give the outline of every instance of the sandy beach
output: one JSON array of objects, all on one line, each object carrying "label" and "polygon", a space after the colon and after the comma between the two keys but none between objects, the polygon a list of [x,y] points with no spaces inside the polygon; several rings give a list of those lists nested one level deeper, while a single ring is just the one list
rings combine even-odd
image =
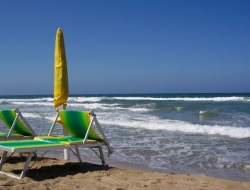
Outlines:
[{"label": "sandy beach", "polygon": [[[66,161],[55,158],[44,157],[31,168],[23,179],[19,180],[9,177],[3,174],[0,175],[0,189],[35,189],[39,190],[48,189],[98,189],[104,190],[109,189],[115,190],[130,189],[205,189],[209,189],[213,190],[218,189],[244,189],[248,190],[250,187],[250,182],[242,182],[232,181],[210,177],[184,174],[167,173],[152,172],[124,169],[110,166],[106,167],[90,163],[80,163],[76,161]],[[16,174],[20,174],[22,168],[24,159],[17,156],[10,158],[3,168],[3,171],[8,171]]]}]

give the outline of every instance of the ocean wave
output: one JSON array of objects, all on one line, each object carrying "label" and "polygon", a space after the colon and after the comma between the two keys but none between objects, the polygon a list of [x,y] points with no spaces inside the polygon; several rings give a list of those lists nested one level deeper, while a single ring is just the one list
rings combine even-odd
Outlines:
[{"label": "ocean wave", "polygon": [[10,102],[4,101],[0,101],[0,105],[4,105],[11,104]]},{"label": "ocean wave", "polygon": [[159,107],[161,106],[155,103],[151,103],[149,104],[136,104],[134,105],[130,108],[127,109],[131,110],[135,110],[139,111],[139,110],[143,111],[143,112],[152,110],[157,109],[161,108]]},{"label": "ocean wave", "polygon": [[218,115],[217,110],[212,110],[214,111],[210,110],[202,110],[200,111],[199,112],[199,116],[206,116],[207,117],[214,116]]},{"label": "ocean wave", "polygon": [[23,101],[17,102],[13,101],[12,104],[21,105],[32,105],[45,106],[49,106],[53,107],[53,102],[29,102]]},{"label": "ocean wave", "polygon": [[146,97],[113,97],[113,99],[122,100],[127,100],[131,101],[136,100],[140,100],[145,101],[143,100],[156,101],[213,101],[217,102],[234,101],[250,101],[250,98],[248,97],[238,97],[235,96],[231,97],[182,97],[168,98],[164,98]]},{"label": "ocean wave", "polygon": [[17,102],[21,101],[24,102],[22,101],[29,102],[42,102],[46,101],[44,102],[49,101],[54,101],[54,99],[49,97],[43,97],[41,98],[32,98],[34,99],[30,98],[28,98],[24,99],[26,98],[14,99],[0,99],[0,101],[13,102]]},{"label": "ocean wave", "polygon": [[174,109],[178,110],[176,111],[181,111],[185,109],[187,107],[175,107]]},{"label": "ocean wave", "polygon": [[216,126],[204,125],[194,124],[187,122],[183,121],[173,120],[159,119],[158,117],[154,116],[148,116],[144,119],[141,115],[140,119],[135,120],[134,118],[129,118],[127,117],[116,119],[118,117],[115,117],[111,119],[100,120],[100,123],[107,125],[115,125],[125,127],[141,128],[142,129],[144,128],[150,130],[158,130],[177,131],[187,133],[195,133],[207,135],[215,135],[228,136],[232,138],[249,138],[250,136],[250,128],[239,127],[231,126],[224,126],[214,125]]},{"label": "ocean wave", "polygon": [[33,113],[28,113],[25,112],[21,114],[26,118],[26,117],[33,118],[41,118],[41,115]]},{"label": "ocean wave", "polygon": [[155,109],[159,110],[166,109],[166,105],[159,103],[150,103],[148,104],[138,104],[137,103],[138,107],[148,108],[146,109],[153,110],[157,110]]},{"label": "ocean wave", "polygon": [[205,115],[211,113],[208,111],[199,111],[200,116],[201,115]]},{"label": "ocean wave", "polygon": [[102,97],[69,97],[68,100],[70,102],[98,102],[102,100],[104,98]]},{"label": "ocean wave", "polygon": [[142,108],[136,107],[138,108],[135,107],[133,108],[122,108],[125,109],[135,112],[145,112],[149,111],[149,109],[141,107]]},{"label": "ocean wave", "polygon": [[[80,97],[69,97],[68,99],[68,103],[93,103],[95,102],[110,103],[113,101],[182,101],[205,102],[203,101],[222,102],[232,101],[239,102],[248,102],[250,101],[250,97],[230,96],[232,97],[131,97],[104,97],[106,96],[100,97],[82,97],[78,96]],[[16,102],[27,103],[31,102],[35,103],[37,102],[41,103],[46,102],[51,102],[51,103],[55,100],[51,97],[42,97],[40,98],[36,98],[32,99],[26,98],[28,99],[0,99],[0,103],[18,103]],[[155,102],[150,105],[153,109],[161,108],[162,105]]]}]

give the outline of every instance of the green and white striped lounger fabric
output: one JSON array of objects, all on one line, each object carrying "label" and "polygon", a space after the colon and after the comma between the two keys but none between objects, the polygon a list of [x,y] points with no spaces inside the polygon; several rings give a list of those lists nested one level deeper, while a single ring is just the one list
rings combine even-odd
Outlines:
[{"label": "green and white striped lounger fabric", "polygon": [[[83,144],[83,138],[77,138],[69,136],[38,136],[33,139],[38,140],[53,142],[64,144],[65,146],[70,145],[68,146],[73,145],[79,145]],[[97,141],[96,140],[86,139],[88,140],[85,143],[91,144],[89,143],[97,143]]]},{"label": "green and white striped lounger fabric", "polygon": [[[0,141],[0,146],[1,150],[5,150],[6,149],[11,150],[11,152],[19,152],[25,149],[26,150],[31,149],[29,150],[34,149],[34,151],[38,148],[43,148],[57,146],[64,146],[65,144],[59,141],[51,141],[40,139],[36,140],[37,139],[32,140],[22,140],[4,141]],[[20,149],[17,151],[15,150]]]},{"label": "green and white striped lounger fabric", "polygon": [[[61,123],[69,134],[74,137],[83,138],[86,136],[87,132],[88,129],[91,122],[90,116],[91,112],[90,111],[86,111],[68,110],[59,110],[59,114],[61,121],[60,120]],[[88,135],[88,139],[90,139],[100,141],[104,141],[101,137],[97,135],[93,128],[90,128],[89,134]]]},{"label": "green and white striped lounger fabric", "polygon": [[0,140],[6,140],[29,139],[33,139],[36,135],[18,109],[11,109],[7,110],[0,110],[0,117],[9,130],[9,132],[0,132]]}]

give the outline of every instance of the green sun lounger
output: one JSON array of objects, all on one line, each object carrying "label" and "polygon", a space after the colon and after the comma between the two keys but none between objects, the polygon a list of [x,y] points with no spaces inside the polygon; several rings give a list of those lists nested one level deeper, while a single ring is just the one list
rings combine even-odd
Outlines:
[{"label": "green sun lounger", "polygon": [[[1,171],[0,172],[14,178],[20,179],[24,177],[29,168],[32,155],[39,151],[45,150],[45,152],[42,156],[51,150],[69,148],[77,157],[81,163],[81,159],[78,147],[79,148],[91,148],[92,150],[97,149],[99,150],[99,155],[96,151],[96,153],[101,160],[103,165],[106,165],[102,148],[105,145],[108,149],[109,154],[113,153],[113,151],[97,120],[96,115],[91,111],[62,110],[58,110],[58,113],[54,122],[49,132],[49,136],[38,136],[31,140],[22,140],[4,141],[0,141],[0,150],[3,151],[2,157],[0,163],[0,171],[4,164],[7,159],[7,153],[29,153],[20,176],[18,176]],[[60,122],[70,135],[68,136],[62,136],[60,135],[52,136],[52,134],[55,124],[58,120],[60,116]],[[95,133],[94,125],[97,129],[99,134]],[[72,150],[74,147],[75,151]]]},{"label": "green sun lounger", "polygon": [[9,132],[0,132],[0,141],[9,140],[28,139],[33,139],[36,135],[35,133],[29,125],[28,123],[23,116],[20,111],[16,108],[17,109],[0,110],[0,117],[9,130]]},{"label": "green sun lounger", "polygon": [[[54,123],[53,123],[48,135],[49,136],[51,135],[54,128],[56,122],[59,122],[63,127],[69,134],[71,137],[80,138],[83,140],[82,143],[84,146],[90,140],[95,140],[98,145],[93,144],[93,148],[98,148],[99,150],[99,155],[98,155],[101,160],[103,165],[105,165],[105,160],[103,155],[102,146],[106,146],[108,150],[108,155],[112,154],[113,152],[112,148],[109,143],[109,142],[104,133],[93,111],[89,111],[69,110],[58,110],[57,109],[58,113],[55,119]],[[98,131],[99,133],[98,135],[95,131]],[[95,126],[97,130],[93,127]]]}]

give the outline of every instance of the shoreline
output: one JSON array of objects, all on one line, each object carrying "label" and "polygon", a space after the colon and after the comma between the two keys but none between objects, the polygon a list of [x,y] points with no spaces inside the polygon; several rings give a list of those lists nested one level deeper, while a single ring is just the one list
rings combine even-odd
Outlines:
[{"label": "shoreline", "polygon": [[[122,161],[116,159],[112,157],[112,154],[111,157],[107,157],[105,158],[108,165],[112,167],[124,169],[141,171],[150,172],[168,173],[181,174],[192,175],[210,177],[226,180],[241,182],[250,182],[250,172],[247,177],[246,175],[244,178],[235,178],[235,174],[234,177],[227,176],[220,174],[214,175],[209,175],[209,173],[211,174],[211,171],[206,173],[202,172],[187,170],[180,170],[172,168],[158,168],[149,166],[143,163],[137,163]],[[97,157],[84,154],[82,154],[82,158],[87,162],[97,164],[97,165],[102,163],[100,161]],[[63,160],[63,154],[57,154],[57,156],[51,152],[46,156]],[[76,157],[72,155],[71,160],[73,161],[77,161]],[[210,169],[206,169],[207,172]]]},{"label": "shoreline", "polygon": [[[244,182],[234,181],[211,177],[188,174],[176,174],[172,172],[166,173],[140,170],[126,169],[110,166],[106,167],[91,163],[80,163],[74,160],[66,161],[57,158],[49,157],[44,157],[35,164],[23,179],[19,180],[11,178],[3,174],[0,174],[0,189],[23,189],[21,188],[30,189],[78,189],[76,188],[85,189],[103,189],[101,190],[110,189],[230,189],[250,189],[250,182]],[[20,158],[19,156],[12,156],[3,167],[3,171],[6,171],[15,173],[20,173],[23,165],[24,158]],[[133,165],[131,165],[132,169]]]},{"label": "shoreline", "polygon": [[[111,165],[114,167],[123,169],[134,170],[149,172],[169,173],[171,173],[183,175],[192,175],[199,176],[210,177],[225,180],[241,182],[250,182],[250,172],[249,175],[248,174],[249,178],[247,176],[243,178],[239,179],[232,179],[236,177],[228,177],[230,176],[223,177],[218,174],[217,176],[210,175],[207,173],[201,173],[189,171],[178,171],[173,169],[169,169],[163,168],[165,169],[157,168],[153,168],[144,164],[140,164],[132,163],[117,161],[109,161],[110,165]],[[211,174],[211,171],[210,172]]]}]

